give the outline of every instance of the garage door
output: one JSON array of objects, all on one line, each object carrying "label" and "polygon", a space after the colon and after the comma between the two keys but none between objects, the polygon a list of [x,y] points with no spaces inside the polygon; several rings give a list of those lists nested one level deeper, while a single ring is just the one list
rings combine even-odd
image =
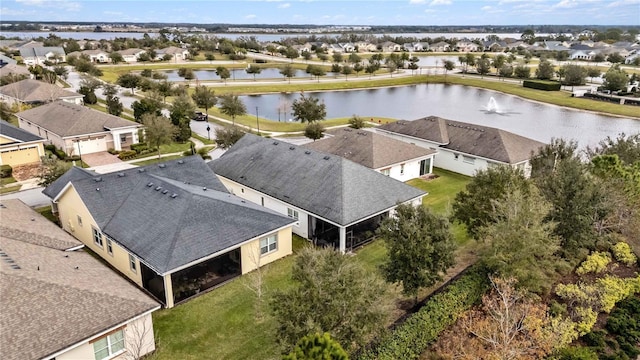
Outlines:
[{"label": "garage door", "polygon": [[107,147],[105,137],[103,137],[96,139],[88,139],[80,140],[79,143],[74,142],[74,152],[77,152],[78,144],[80,145],[80,150],[81,154],[86,154],[98,152],[107,151]]},{"label": "garage door", "polygon": [[34,146],[34,148],[23,149],[12,151],[3,152],[1,155],[2,159],[2,164],[7,164],[12,166],[16,166],[26,164],[35,163],[39,162],[38,150]]}]

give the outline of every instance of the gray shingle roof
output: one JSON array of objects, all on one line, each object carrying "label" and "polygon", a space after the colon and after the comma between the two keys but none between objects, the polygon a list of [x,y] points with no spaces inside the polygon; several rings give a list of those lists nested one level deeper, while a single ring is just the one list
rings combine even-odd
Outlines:
[{"label": "gray shingle roof", "polygon": [[[84,251],[61,251],[61,244],[78,242],[71,236],[18,200],[1,200],[0,215],[4,221],[9,215],[15,231],[9,231],[5,228],[0,229],[0,250],[4,255],[0,261],[0,345],[3,359],[12,360],[39,359],[57,352],[148,311],[158,308],[159,304],[133,285]],[[41,241],[37,243],[28,240],[34,233]]]},{"label": "gray shingle roof", "polygon": [[0,87],[0,94],[18,99],[23,102],[28,103],[44,103],[63,98],[75,98],[82,97],[82,95],[62,88],[56,85],[49,84],[44,82],[32,79],[26,79]]},{"label": "gray shingle roof", "polygon": [[61,56],[65,56],[64,48],[60,47],[55,47],[33,46],[24,46],[20,48],[20,53],[23,58],[36,57],[44,57],[49,53],[53,53],[57,54]]},{"label": "gray shingle roof", "polygon": [[[71,179],[72,184],[103,232],[133,253],[158,273],[163,274],[194,261],[293,223],[292,219],[243,200],[229,193],[200,157],[194,156],[163,163],[163,167],[154,165],[91,177]],[[60,188],[59,179],[50,186]],[[56,192],[47,190],[49,196],[57,196]]]},{"label": "gray shingle roof", "polygon": [[423,158],[436,153],[436,151],[428,149],[390,138],[386,136],[363,130],[357,130],[349,128],[345,128],[330,132],[333,136],[303,145],[307,148],[340,156],[369,168],[375,169],[419,158]]},{"label": "gray shingle roof", "polygon": [[250,134],[246,134],[220,158],[209,163],[216,174],[273,197],[340,225],[348,225],[394,207],[399,202],[404,202],[425,195],[422,191],[341,157],[295,146]]},{"label": "gray shingle roof", "polygon": [[120,128],[141,126],[140,124],[112,115],[101,112],[81,105],[77,105],[62,101],[58,101],[33,108],[16,114],[17,117],[24,119],[44,128],[53,133],[62,137],[75,136],[98,133]]},{"label": "gray shingle roof", "polygon": [[442,148],[473,155],[509,164],[514,164],[530,159],[532,152],[536,151],[545,144],[501,129],[450,120],[434,116],[424,118],[411,121],[399,121],[382,125],[378,129],[395,133],[406,135],[440,144]]},{"label": "gray shingle roof", "polygon": [[[12,125],[5,121],[0,121],[0,135],[16,140],[16,143],[36,141],[40,140],[44,140],[44,139]],[[2,145],[11,144],[9,143],[5,143]]]}]

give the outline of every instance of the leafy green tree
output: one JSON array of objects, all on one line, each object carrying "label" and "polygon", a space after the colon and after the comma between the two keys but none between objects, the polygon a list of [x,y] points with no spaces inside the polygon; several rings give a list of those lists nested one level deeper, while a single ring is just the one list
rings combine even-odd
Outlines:
[{"label": "leafy green tree", "polygon": [[301,94],[301,97],[293,101],[292,107],[294,119],[303,123],[306,122],[312,122],[322,120],[326,117],[326,105],[320,102],[318,98],[311,97],[307,97],[303,94]]},{"label": "leafy green tree", "polygon": [[302,56],[307,62],[312,59],[312,53],[308,51],[304,51],[303,53],[302,51]]},{"label": "leafy green tree", "polygon": [[490,60],[487,58],[480,58],[476,63],[476,70],[482,77],[490,72],[491,64]]},{"label": "leafy green tree", "polygon": [[554,72],[554,68],[552,64],[547,60],[541,60],[536,71],[536,78],[542,80],[550,80],[553,76]]},{"label": "leafy green tree", "polygon": [[572,92],[573,90],[573,86],[580,85],[584,85],[587,74],[587,70],[581,66],[572,64],[568,64],[563,66],[565,72],[564,77],[564,84],[572,86]]},{"label": "leafy green tree", "polygon": [[215,130],[215,141],[218,147],[222,149],[228,149],[247,133],[239,127],[234,125],[233,126],[221,127],[217,127]]},{"label": "leafy green tree", "polygon": [[351,66],[347,65],[346,65],[341,68],[341,72],[344,76],[345,74],[345,79],[347,79],[349,75],[353,73],[353,69]]},{"label": "leafy green tree", "polygon": [[528,79],[530,76],[530,68],[524,65],[519,65],[515,67],[514,72],[515,76],[518,78],[524,79]]},{"label": "leafy green tree", "polygon": [[87,87],[83,86],[82,85],[78,91],[78,93],[79,93],[83,95],[83,102],[86,104],[96,104],[97,102],[97,97],[94,91]]},{"label": "leafy green tree", "polygon": [[600,77],[602,73],[598,68],[594,67],[591,67],[587,68],[587,76],[591,78],[591,82],[593,82],[593,78],[598,77]]},{"label": "leafy green tree", "polygon": [[202,85],[196,87],[192,95],[192,98],[198,107],[204,108],[208,117],[208,109],[216,105],[217,99],[213,90],[208,87]]},{"label": "leafy green tree", "polygon": [[599,142],[598,146],[594,148],[588,148],[587,152],[590,158],[600,155],[617,155],[624,165],[631,166],[636,163],[640,162],[640,132],[629,136],[623,133],[619,134],[615,139],[608,137]]},{"label": "leafy green tree", "polygon": [[325,333],[322,335],[316,333],[305,336],[300,339],[291,353],[283,357],[283,360],[348,360],[348,355],[346,352],[338,342],[332,339],[329,333]]},{"label": "leafy green tree", "polygon": [[140,76],[137,75],[132,73],[127,73],[120,75],[117,80],[117,84],[125,88],[131,89],[132,94],[134,94],[135,89],[139,84],[141,80]]},{"label": "leafy green tree", "polygon": [[365,120],[359,116],[354,114],[349,120],[349,125],[351,128],[358,129],[365,127]]},{"label": "leafy green tree", "polygon": [[299,57],[300,56],[299,51],[291,47],[287,47],[285,53],[285,57],[291,60],[292,63],[294,58],[295,59]]},{"label": "leafy green tree", "polygon": [[321,139],[324,135],[325,128],[324,127],[320,122],[309,122],[304,131],[304,135],[308,138],[312,139],[314,141],[318,139]]},{"label": "leafy green tree", "polygon": [[445,60],[443,66],[445,70],[445,81],[446,83],[447,72],[452,70],[456,67],[455,66],[454,62],[449,60]]},{"label": "leafy green tree", "polygon": [[206,60],[211,62],[215,60],[215,57],[213,53],[209,52],[205,54],[205,58]]},{"label": "leafy green tree", "polygon": [[177,126],[179,130],[175,139],[179,142],[186,142],[191,136],[190,121],[195,111],[195,107],[190,97],[185,94],[182,94],[173,101],[170,112],[170,119],[173,125]]},{"label": "leafy green tree", "polygon": [[506,63],[506,58],[504,55],[500,54],[496,56],[495,56],[492,62],[492,66],[496,69],[496,73],[498,73],[500,68]]},{"label": "leafy green tree", "polygon": [[318,82],[319,82],[320,75],[321,76],[325,76],[327,74],[321,66],[313,65],[308,65],[306,71],[308,73],[316,77]]},{"label": "leafy green tree", "polygon": [[628,83],[629,79],[627,73],[618,66],[620,65],[613,65],[604,75],[604,80],[603,85],[607,90],[614,91],[618,91],[624,89]]},{"label": "leafy green tree", "polygon": [[66,67],[61,65],[59,65],[53,67],[53,72],[58,76],[64,79],[67,79],[68,75],[68,71]]},{"label": "leafy green tree", "polygon": [[280,70],[280,74],[287,79],[290,84],[291,78],[295,76],[295,68],[292,68],[294,67],[288,64],[287,64]]},{"label": "leafy green tree", "polygon": [[351,53],[348,58],[348,61],[354,65],[361,62],[362,60],[360,56],[356,53]]},{"label": "leafy green tree", "polygon": [[306,247],[297,255],[291,272],[293,285],[284,290],[277,290],[273,296],[270,303],[277,325],[276,338],[285,351],[289,351],[299,339],[308,334],[329,332],[335,340],[353,350],[364,345],[370,337],[380,332],[388,315],[385,285],[375,272],[365,270],[358,260],[329,248],[320,248]]},{"label": "leafy green tree", "polygon": [[256,75],[261,73],[262,69],[260,67],[253,65],[249,65],[245,70],[247,74],[249,74],[253,75],[254,81],[256,81]]},{"label": "leafy green tree", "polygon": [[369,74],[369,79],[377,70],[378,72],[380,64],[371,63],[365,67],[365,73]]},{"label": "leafy green tree", "polygon": [[71,163],[57,159],[58,158],[54,156],[50,157],[43,156],[41,159],[41,176],[40,180],[38,184],[44,187],[48,186],[60,177],[67,171],[72,167]]},{"label": "leafy green tree", "polygon": [[597,64],[605,61],[605,57],[604,54],[600,53],[599,53],[595,55],[594,56],[592,60],[594,62]]},{"label": "leafy green tree", "polygon": [[561,138],[559,139],[553,138],[549,144],[540,148],[530,161],[531,167],[531,177],[535,179],[541,179],[550,176],[556,168],[558,162],[566,159],[569,160],[577,160],[577,142],[573,140],[569,141]]},{"label": "leafy green tree", "polygon": [[607,61],[613,64],[615,64],[624,63],[625,59],[623,56],[616,52],[611,54],[607,57]]},{"label": "leafy green tree", "polygon": [[332,57],[334,63],[339,63],[343,62],[343,55],[340,53],[334,53],[333,52]]},{"label": "leafy green tree", "polygon": [[382,267],[385,278],[389,283],[401,283],[404,294],[416,297],[419,289],[431,286],[437,282],[442,280],[442,276],[454,263],[453,253],[455,249],[454,240],[449,228],[449,223],[446,218],[431,213],[426,207],[407,204],[402,204],[397,207],[395,216],[386,218],[377,230],[377,234],[383,238],[388,252],[388,257]]},{"label": "leafy green tree", "polygon": [[170,144],[173,140],[178,130],[166,117],[150,113],[147,113],[142,116],[142,123],[144,126],[144,138],[148,145],[153,148],[157,148],[158,152],[158,158],[162,157],[160,147],[162,145]]},{"label": "leafy green tree", "polygon": [[159,82],[155,85],[155,90],[161,95],[163,99],[163,103],[166,103],[166,97],[171,96],[174,92],[174,87],[172,83],[166,80]]},{"label": "leafy green tree", "polygon": [[147,114],[154,114],[157,116],[161,116],[163,107],[160,95],[156,93],[153,93],[149,96],[133,102],[131,106],[134,112],[134,118],[140,123],[142,119],[142,115]]},{"label": "leafy green tree", "polygon": [[246,114],[246,107],[240,98],[236,95],[231,94],[227,94],[220,97],[220,109],[221,113],[231,117],[234,125],[236,116],[241,116]]},{"label": "leafy green tree", "polygon": [[521,36],[521,40],[528,43],[529,44],[533,44],[535,41],[535,34],[533,29],[526,29],[522,32]]},{"label": "leafy green tree", "polygon": [[453,205],[452,219],[459,221],[465,224],[470,235],[476,239],[479,239],[479,232],[480,228],[495,222],[496,220],[492,201],[503,201],[508,194],[514,191],[518,190],[526,194],[529,190],[530,184],[520,170],[507,166],[498,166],[478,171],[471,181],[466,187],[464,191],[459,192],[456,196]]},{"label": "leafy green tree", "polygon": [[216,75],[220,77],[226,85],[226,83],[227,79],[231,77],[231,75],[230,71],[226,68],[222,66],[218,66],[215,71],[216,71]]},{"label": "leafy green tree", "polygon": [[115,52],[110,53],[109,56],[110,59],[113,64],[120,64],[118,63],[124,62],[124,60],[123,56],[119,53],[114,51]]},{"label": "leafy green tree", "polygon": [[499,76],[504,78],[511,77],[513,74],[514,70],[513,66],[509,64],[504,64],[499,70]]}]

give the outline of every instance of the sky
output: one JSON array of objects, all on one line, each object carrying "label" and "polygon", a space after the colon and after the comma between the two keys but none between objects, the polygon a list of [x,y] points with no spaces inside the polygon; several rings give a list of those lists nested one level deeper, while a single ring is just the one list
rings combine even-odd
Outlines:
[{"label": "sky", "polygon": [[1,0],[0,5],[0,21],[23,20],[38,22],[55,21],[108,22],[214,23],[233,24],[302,24],[325,25],[545,25],[640,25],[640,0],[233,0],[185,0]]}]

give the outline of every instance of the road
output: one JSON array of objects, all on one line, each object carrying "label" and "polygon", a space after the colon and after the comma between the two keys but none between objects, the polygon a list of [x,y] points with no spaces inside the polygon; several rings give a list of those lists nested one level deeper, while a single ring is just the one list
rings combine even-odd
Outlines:
[{"label": "road", "polygon": [[3,195],[0,195],[0,201],[7,199],[19,199],[29,206],[32,207],[39,207],[46,206],[51,204],[51,199],[42,193],[43,187],[37,187],[26,190]]}]

